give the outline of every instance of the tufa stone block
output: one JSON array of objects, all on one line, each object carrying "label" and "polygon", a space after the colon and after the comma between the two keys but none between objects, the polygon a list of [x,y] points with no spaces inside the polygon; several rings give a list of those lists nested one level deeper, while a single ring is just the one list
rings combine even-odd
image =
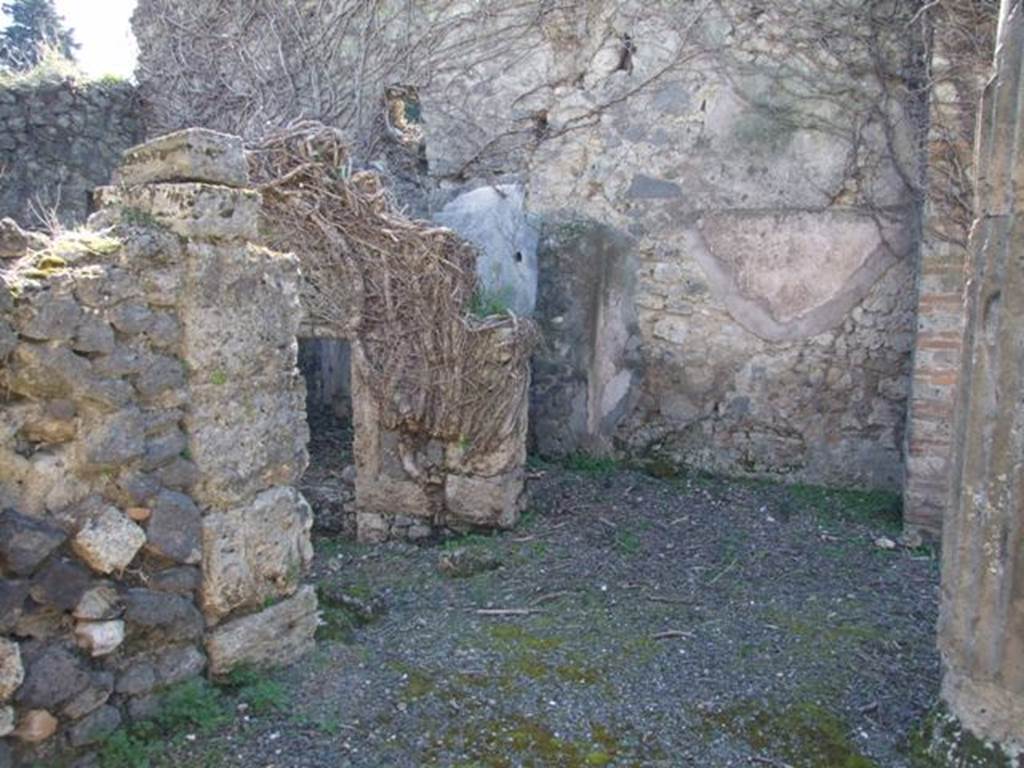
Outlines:
[{"label": "tufa stone block", "polygon": [[76,643],[93,657],[99,657],[108,655],[120,647],[125,637],[125,623],[119,619],[109,621],[81,621],[77,623],[75,630]]},{"label": "tufa stone block", "polygon": [[248,186],[249,181],[248,168],[242,140],[238,137],[202,128],[188,128],[152,140],[124,151],[122,166],[114,173],[114,183],[126,186],[157,183],[190,181],[238,187]]},{"label": "tufa stone block", "polygon": [[72,550],[94,570],[104,574],[123,571],[146,542],[146,536],[142,529],[114,507],[107,507],[98,516],[87,523],[75,537],[72,543]]},{"label": "tufa stone block", "polygon": [[149,218],[156,224],[179,236],[189,238],[214,238],[228,240],[257,240],[261,197],[256,191],[221,187],[192,183],[131,187],[99,187],[94,196],[104,209],[128,212]]},{"label": "tufa stone block", "polygon": [[258,613],[231,621],[215,629],[207,638],[207,648],[211,675],[223,675],[242,664],[279,666],[291,663],[315,648],[314,636],[318,622],[317,600],[314,586],[306,585],[296,595]]},{"label": "tufa stone block", "polygon": [[20,740],[32,744],[39,743],[48,739],[55,733],[58,727],[58,721],[49,711],[41,709],[27,711],[21,718],[13,735]]},{"label": "tufa stone block", "polygon": [[24,680],[24,669],[18,644],[10,640],[0,639],[0,701],[8,701]]},{"label": "tufa stone block", "polygon": [[256,608],[268,600],[291,594],[299,587],[299,580],[312,561],[313,552],[310,537],[312,513],[303,496],[290,486],[271,489],[257,496],[250,506],[236,508],[227,512],[208,514],[203,520],[203,573],[202,600],[204,612],[213,621],[217,621],[232,611],[242,607]]}]

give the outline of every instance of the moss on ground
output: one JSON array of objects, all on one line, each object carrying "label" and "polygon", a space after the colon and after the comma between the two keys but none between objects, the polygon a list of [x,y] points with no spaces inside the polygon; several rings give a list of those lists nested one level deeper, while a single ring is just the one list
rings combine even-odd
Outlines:
[{"label": "moss on ground", "polygon": [[[462,768],[512,768],[516,766],[558,766],[562,768],[587,768],[591,766],[625,765],[634,766],[647,765],[664,757],[660,753],[635,749],[624,745],[624,738],[605,725],[592,723],[587,738],[570,739],[557,733],[536,717],[513,714],[468,721],[453,727],[436,738],[423,757],[425,765],[453,765]],[[453,764],[445,761],[444,755],[454,752],[464,756],[463,761]]]},{"label": "moss on ground", "polygon": [[958,720],[940,705],[927,715],[920,725],[911,734],[908,744],[908,757],[913,768],[947,768],[952,765],[958,768],[1017,768],[1024,763],[1024,758],[1017,762],[996,745],[989,744],[962,728]]},{"label": "moss on ground", "polygon": [[860,753],[850,738],[846,724],[833,713],[815,702],[806,701],[792,704],[775,706],[754,702],[742,702],[731,707],[703,714],[706,736],[711,737],[718,732],[744,741],[758,756],[779,760],[796,768],[879,768],[876,762]]}]

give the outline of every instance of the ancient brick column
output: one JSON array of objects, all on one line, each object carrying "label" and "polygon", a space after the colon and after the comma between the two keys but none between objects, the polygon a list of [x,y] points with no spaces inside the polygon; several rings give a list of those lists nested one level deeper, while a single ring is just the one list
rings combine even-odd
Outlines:
[{"label": "ancient brick column", "polygon": [[977,219],[971,241],[972,272],[961,393],[954,435],[955,458],[952,501],[944,532],[942,599],[939,639],[944,668],[942,694],[952,713],[972,734],[997,743],[1008,753],[1024,748],[1024,3],[1020,0],[1003,0],[996,58],[996,73],[982,100],[976,167],[978,171]]},{"label": "ancient brick column", "polygon": [[969,27],[994,39],[997,12],[964,4],[933,6],[927,15],[933,87],[929,102],[929,127],[926,146],[928,185],[917,279],[917,326],[913,360],[912,388],[908,404],[905,462],[904,523],[908,537],[924,535],[938,540],[948,502],[953,446],[953,415],[962,361],[966,248],[973,217],[973,164],[976,124],[981,91],[991,72],[991,44],[982,55],[957,31]]}]

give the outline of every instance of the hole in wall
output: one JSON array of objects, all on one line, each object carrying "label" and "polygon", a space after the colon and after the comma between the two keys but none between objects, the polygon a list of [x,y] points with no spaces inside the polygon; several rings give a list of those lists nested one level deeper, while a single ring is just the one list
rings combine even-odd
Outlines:
[{"label": "hole in wall", "polygon": [[621,42],[620,61],[615,71],[624,71],[631,74],[633,72],[634,64],[633,60],[637,50],[635,43],[632,37],[629,33],[623,33],[620,38]]}]

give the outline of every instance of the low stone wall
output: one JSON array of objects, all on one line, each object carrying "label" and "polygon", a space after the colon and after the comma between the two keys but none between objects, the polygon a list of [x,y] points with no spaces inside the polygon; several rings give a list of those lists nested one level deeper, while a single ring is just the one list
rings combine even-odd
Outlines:
[{"label": "low stone wall", "polygon": [[296,368],[299,310],[297,261],[254,245],[260,196],[244,188],[245,166],[239,141],[199,132],[174,136],[131,151],[120,176],[123,185],[98,191],[103,208],[85,229],[48,242],[6,230],[0,303],[0,532],[0,764],[6,765],[12,749],[28,762],[47,759],[56,750],[94,745],[123,722],[153,715],[161,689],[205,671],[220,675],[241,662],[282,663],[311,648],[317,619],[315,593],[300,580],[312,557],[309,507],[294,487],[307,462],[302,380]]},{"label": "low stone wall", "polygon": [[390,538],[415,540],[425,538],[441,528],[460,531],[514,527],[526,505],[525,472],[529,376],[520,371],[518,362],[501,359],[502,335],[515,332],[504,326],[493,331],[494,364],[508,367],[508,376],[521,378],[520,407],[512,412],[509,423],[502,425],[500,442],[492,451],[475,452],[462,442],[447,442],[399,430],[388,430],[381,425],[380,406],[365,373],[366,363],[359,341],[353,343],[352,380],[357,538],[364,542],[379,542]]},{"label": "low stone wall", "polygon": [[27,79],[0,90],[0,217],[12,217],[24,226],[38,227],[46,222],[40,220],[54,210],[63,224],[82,223],[88,215],[92,189],[108,183],[123,151],[141,140],[143,135],[140,106],[134,86],[127,82],[114,80],[90,81],[71,79],[56,79],[37,82]]}]

